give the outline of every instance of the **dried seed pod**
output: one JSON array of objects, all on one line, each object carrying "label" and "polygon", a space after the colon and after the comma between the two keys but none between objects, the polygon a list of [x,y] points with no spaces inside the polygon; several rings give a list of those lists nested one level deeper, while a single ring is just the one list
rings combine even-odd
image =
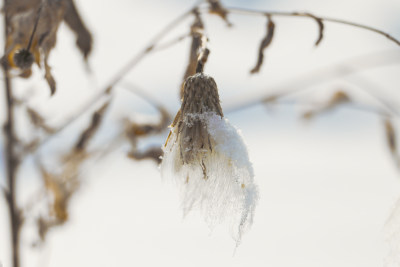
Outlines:
[{"label": "dried seed pod", "polygon": [[253,74],[259,72],[264,58],[264,50],[271,44],[274,34],[275,29],[275,25],[270,16],[267,16],[267,30],[266,35],[261,42],[260,46],[259,47],[258,57],[256,66],[249,72]]},{"label": "dried seed pod", "polygon": [[238,245],[241,239],[242,233],[250,227],[253,221],[254,211],[258,198],[258,190],[254,182],[254,173],[248,157],[247,149],[241,136],[237,129],[230,125],[224,117],[219,98],[217,86],[213,78],[201,72],[187,78],[184,84],[184,91],[182,105],[176,116],[169,136],[163,149],[164,153],[161,165],[162,176],[171,176],[177,182],[181,189],[184,214],[186,214],[195,208],[201,210],[206,220],[211,227],[217,223],[226,220],[230,221],[233,231],[233,235]]},{"label": "dried seed pod", "polygon": [[223,117],[222,109],[220,105],[219,97],[216,84],[213,78],[200,73],[187,79],[184,85],[184,93],[178,127],[178,135],[182,136],[179,140],[179,145],[181,149],[181,154],[183,163],[193,163],[193,161],[202,161],[198,158],[204,149],[208,148],[212,149],[208,132],[201,117],[197,114],[204,114],[209,112],[213,112],[219,116]]}]

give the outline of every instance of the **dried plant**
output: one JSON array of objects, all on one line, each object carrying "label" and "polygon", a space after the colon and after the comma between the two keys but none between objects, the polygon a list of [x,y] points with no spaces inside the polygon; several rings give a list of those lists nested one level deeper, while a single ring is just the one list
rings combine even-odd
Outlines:
[{"label": "dried plant", "polygon": [[72,0],[64,0],[60,1],[48,0],[34,0],[30,1],[24,0],[15,0],[11,1],[5,1],[4,10],[7,23],[5,54],[2,61],[10,68],[17,69],[21,77],[28,78],[31,74],[31,67],[34,62],[40,67],[45,67],[45,78],[50,88],[52,94],[54,94],[56,89],[56,82],[51,72],[48,63],[49,54],[56,44],[56,35],[61,22],[64,20],[77,35],[77,45],[86,59],[91,51],[92,43],[92,39],[91,35],[84,25]]},{"label": "dried plant", "polygon": [[184,93],[181,106],[171,127],[171,131],[164,148],[164,154],[161,169],[164,176],[172,175],[182,190],[182,205],[185,215],[193,209],[200,208],[207,222],[211,227],[216,223],[227,220],[231,222],[233,236],[238,246],[241,240],[242,233],[250,227],[253,221],[255,207],[258,199],[258,190],[254,182],[254,174],[248,155],[246,147],[239,133],[224,117],[220,103],[217,86],[213,78],[201,72],[187,78],[184,84]]},{"label": "dried plant", "polygon": [[[23,101],[17,101],[11,81],[18,76],[26,79],[33,75],[31,67],[35,64],[44,69],[44,77],[50,88],[51,94],[56,93],[56,82],[48,62],[50,54],[56,44],[57,33],[61,23],[65,22],[76,36],[76,44],[86,62],[92,49],[92,35],[85,25],[73,1],[69,0],[5,0],[4,4],[5,40],[2,61],[7,112],[4,130],[7,188],[1,188],[1,192],[6,198],[10,221],[11,244],[13,267],[20,267],[21,232],[26,220],[35,220],[40,244],[44,243],[51,229],[65,224],[69,218],[71,200],[78,191],[84,178],[83,171],[85,164],[100,154],[106,154],[123,142],[131,146],[126,156],[134,160],[150,159],[160,164],[162,155],[161,169],[164,176],[172,176],[181,188],[184,215],[196,208],[200,209],[210,226],[223,221],[231,222],[233,236],[238,246],[243,233],[251,226],[259,196],[258,188],[254,181],[254,173],[242,136],[225,118],[221,107],[217,85],[212,77],[203,73],[210,51],[208,47],[208,37],[205,33],[205,13],[218,15],[231,27],[231,14],[267,17],[266,33],[258,48],[257,62],[250,72],[259,73],[265,61],[265,52],[270,46],[275,35],[279,17],[303,17],[316,21],[318,28],[318,36],[314,46],[319,46],[326,34],[325,23],[337,23],[367,30],[379,34],[400,46],[399,41],[387,33],[372,27],[337,19],[324,17],[304,12],[272,12],[229,7],[216,0],[200,1],[168,24],[140,51],[122,68],[115,75],[107,85],[59,127],[50,124],[47,115],[43,115]],[[102,125],[107,119],[106,112],[112,112],[111,102],[114,98],[116,85],[149,54],[171,47],[187,37],[191,37],[188,62],[184,73],[180,91],[182,104],[170,127],[171,131],[164,145],[152,146],[143,150],[138,145],[141,141],[153,135],[163,134],[171,122],[168,110],[161,104],[150,101],[159,112],[161,119],[157,122],[139,122],[127,118],[120,127],[114,144],[92,148],[90,144],[102,129]],[[46,211],[38,215],[26,212],[41,204],[34,201],[25,207],[17,202],[16,182],[19,178],[18,170],[30,155],[34,158],[43,186],[37,198],[46,203]],[[55,169],[47,165],[37,153],[46,143],[78,119],[89,114],[91,118],[85,127],[76,133],[77,140],[68,150],[56,155],[48,156],[60,159]],[[399,162],[394,118],[397,112],[379,97],[375,97],[382,106],[367,106],[366,111],[375,113],[383,118],[387,144],[394,159]],[[354,101],[346,91],[338,90],[323,104],[303,115],[308,119],[347,104],[348,108],[357,108]],[[243,107],[261,103],[267,104],[278,103],[281,99],[298,91],[279,88],[276,92],[257,95],[255,100],[240,103],[225,111],[239,110]],[[344,74],[335,66],[306,76],[301,81],[292,81],[296,86],[286,86],[293,89],[299,84],[318,83]],[[27,141],[21,139],[16,127],[17,118],[15,111],[21,107],[33,127],[31,140]],[[189,16],[193,18],[190,31],[168,41],[160,42]],[[361,69],[385,63],[375,62],[362,65]],[[347,70],[348,74],[359,70]]]}]

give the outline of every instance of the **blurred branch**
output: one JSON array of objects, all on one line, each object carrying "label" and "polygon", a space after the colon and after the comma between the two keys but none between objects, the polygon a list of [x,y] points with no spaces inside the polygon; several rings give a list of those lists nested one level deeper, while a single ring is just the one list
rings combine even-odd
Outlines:
[{"label": "blurred branch", "polygon": [[166,43],[162,43],[155,46],[154,47],[152,50],[152,52],[156,52],[164,50],[169,48],[178,43],[182,41],[186,38],[190,37],[192,35],[189,33],[185,33],[175,38],[165,42]]},{"label": "blurred branch", "polygon": [[104,115],[106,111],[110,104],[110,101],[108,101],[99,108],[92,116],[91,122],[89,126],[87,128],[81,135],[75,147],[76,150],[85,150],[89,141],[94,135],[97,131],[104,117]]},{"label": "blurred branch", "polygon": [[[12,267],[20,267],[20,257],[19,253],[20,245],[20,236],[22,221],[20,212],[16,202],[16,187],[17,169],[19,165],[19,160],[15,149],[17,138],[15,133],[14,116],[14,101],[12,93],[11,82],[9,75],[8,65],[3,62],[2,67],[4,75],[5,94],[6,104],[6,122],[4,127],[5,139],[5,165],[7,176],[7,184],[8,188],[7,199],[7,204],[9,212],[10,222],[11,245],[12,261]],[[5,32],[7,32],[8,24],[7,16],[5,16]]]},{"label": "blurred branch", "polygon": [[[336,105],[330,109],[328,110],[332,110],[335,108],[339,108],[339,107],[344,109],[358,111],[365,113],[367,113],[377,115],[385,119],[388,118],[392,118],[393,120],[393,116],[387,113],[386,111],[371,105],[359,104],[350,101],[346,103],[341,103],[341,105]],[[277,101],[270,105],[279,106],[292,106],[308,108],[313,107],[317,109],[326,104],[326,103],[319,102],[303,101],[293,101],[284,100],[280,101]]]},{"label": "blurred branch", "polygon": [[249,97],[247,93],[236,98],[238,100],[225,101],[225,103],[229,103],[223,108],[227,112],[234,112],[239,111],[245,108],[264,103],[266,101],[280,98],[299,93],[300,92],[299,88],[304,88],[324,82],[370,69],[386,66],[400,64],[400,52],[391,50],[392,51],[382,51],[366,54],[345,60],[339,63],[321,68],[301,75],[297,78],[293,78],[290,82],[279,86],[273,87],[266,92],[256,95],[254,94]]}]

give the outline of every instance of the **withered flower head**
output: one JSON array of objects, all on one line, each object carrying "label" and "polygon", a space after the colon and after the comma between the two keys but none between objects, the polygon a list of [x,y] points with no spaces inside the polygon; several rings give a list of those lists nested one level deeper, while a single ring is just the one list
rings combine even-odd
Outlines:
[{"label": "withered flower head", "polygon": [[255,206],[258,199],[258,190],[254,182],[254,175],[245,144],[238,130],[232,126],[223,116],[219,98],[217,86],[213,78],[201,72],[187,78],[184,84],[184,92],[181,107],[171,127],[171,132],[164,147],[164,155],[162,160],[161,169],[163,176],[172,175],[177,182],[181,189],[183,210],[185,215],[194,208],[201,210],[208,224],[212,226],[219,222],[227,220],[231,222],[232,234],[238,245],[243,232],[251,226],[253,219]]},{"label": "withered flower head", "polygon": [[204,114],[213,113],[223,118],[223,115],[220,103],[217,86],[213,78],[202,73],[199,73],[187,79],[184,85],[184,92],[181,111],[178,115],[179,122],[177,126],[178,127],[179,143],[183,163],[193,163],[200,160],[202,156],[208,149],[212,151],[212,146],[204,119]]}]

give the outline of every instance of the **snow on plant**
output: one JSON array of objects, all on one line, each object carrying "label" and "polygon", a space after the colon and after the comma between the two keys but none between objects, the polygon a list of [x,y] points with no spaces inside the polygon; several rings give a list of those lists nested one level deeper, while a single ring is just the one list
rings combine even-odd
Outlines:
[{"label": "snow on plant", "polygon": [[225,119],[220,105],[217,86],[213,78],[202,73],[198,73],[193,76],[188,77],[184,84],[184,92],[182,105],[171,127],[171,131],[164,147],[164,154],[161,166],[163,176],[173,176],[181,190],[183,211],[185,215],[194,209],[200,210],[209,226],[212,227],[216,224],[225,221],[229,221],[232,228],[232,234],[238,245],[241,239],[242,233],[252,225],[255,207],[258,199],[258,189],[254,182],[254,174],[252,166],[249,160],[248,153],[240,132]]}]

